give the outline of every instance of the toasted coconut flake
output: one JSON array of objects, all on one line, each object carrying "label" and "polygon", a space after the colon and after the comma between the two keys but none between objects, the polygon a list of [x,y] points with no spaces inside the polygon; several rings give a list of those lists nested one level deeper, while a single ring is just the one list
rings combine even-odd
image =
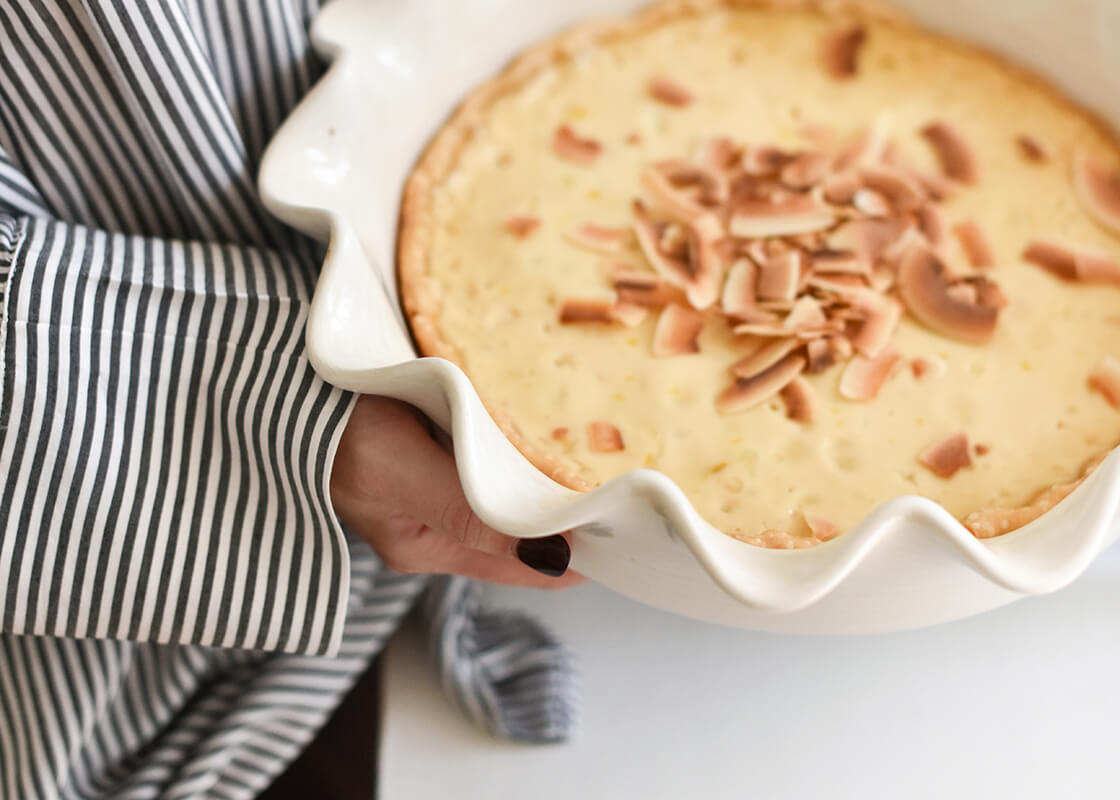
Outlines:
[{"label": "toasted coconut flake", "polygon": [[615,322],[614,305],[613,300],[584,299],[571,299],[563,301],[559,313],[559,322],[563,324],[575,324],[590,323],[609,324]]},{"label": "toasted coconut flake", "polygon": [[903,228],[899,237],[882,252],[881,265],[895,266],[901,259],[907,251],[916,246],[930,246],[930,244],[919,231],[916,223],[910,221]]},{"label": "toasted coconut flake", "polygon": [[858,71],[858,56],[867,38],[867,32],[862,26],[854,25],[831,33],[825,37],[822,47],[822,57],[825,70],[833,79],[842,80],[854,77]]},{"label": "toasted coconut flake", "polygon": [[688,222],[706,213],[706,209],[687,194],[674,186],[663,170],[652,164],[641,171],[640,183],[654,206],[671,217],[682,222]]},{"label": "toasted coconut flake", "polygon": [[811,375],[823,372],[835,364],[836,362],[829,344],[829,336],[807,342],[806,349],[808,359],[807,370]]},{"label": "toasted coconut flake", "polygon": [[737,378],[734,383],[722,392],[716,401],[717,409],[722,413],[731,413],[744,410],[765,401],[779,392],[795,378],[805,367],[805,359],[799,355],[791,354],[761,373],[747,378]]},{"label": "toasted coconut flake", "polygon": [[786,237],[785,241],[811,255],[820,251],[827,249],[827,234],[823,230],[811,233],[799,234]]},{"label": "toasted coconut flake", "polygon": [[791,336],[791,330],[775,318],[771,321],[747,322],[748,323],[733,325],[732,332],[736,335],[745,335],[768,338],[787,338]]},{"label": "toasted coconut flake", "polygon": [[879,192],[869,188],[859,188],[852,197],[852,204],[856,209],[867,216],[880,218],[890,216],[892,209],[890,204],[885,196]]},{"label": "toasted coconut flake", "polygon": [[826,249],[817,251],[811,254],[810,261],[811,271],[816,274],[832,275],[836,274],[857,275],[866,275],[869,271],[869,264],[855,252],[848,250],[836,250]]},{"label": "toasted coconut flake", "polygon": [[1076,250],[1054,242],[1042,241],[1034,241],[1029,244],[1022,254],[1023,260],[1041,267],[1065,281],[1081,281],[1091,283],[1108,283],[1120,285],[1120,263],[1107,254],[1102,252],[1085,248]]},{"label": "toasted coconut flake", "polygon": [[951,198],[957,189],[957,185],[951,180],[942,176],[925,172],[909,167],[906,172],[923,190],[928,199],[937,202],[944,202]]},{"label": "toasted coconut flake", "polygon": [[1105,253],[1087,249],[1077,251],[1076,258],[1076,267],[1078,278],[1084,282],[1095,283],[1108,283],[1120,286],[1120,261]]},{"label": "toasted coconut flake", "polygon": [[860,166],[867,166],[881,163],[892,149],[891,128],[887,114],[880,114],[869,127],[858,133],[836,156],[833,167],[836,172],[842,172]]},{"label": "toasted coconut flake", "polygon": [[932,148],[939,161],[943,173],[952,179],[968,184],[974,184],[978,178],[978,170],[975,155],[962,134],[952,125],[943,121],[935,121],[921,128],[921,134]]},{"label": "toasted coconut flake", "polygon": [[846,328],[843,320],[835,319],[837,320],[830,320],[821,326],[809,328],[800,328],[795,331],[798,340],[804,343],[844,332]]},{"label": "toasted coconut flake", "polygon": [[892,210],[899,212],[916,211],[925,201],[925,193],[920,185],[903,171],[888,165],[879,164],[862,168],[857,175],[862,186],[876,192],[884,198]]},{"label": "toasted coconut flake", "polygon": [[967,433],[962,432],[953,435],[932,445],[919,455],[919,462],[939,477],[945,479],[952,478],[959,470],[972,465],[971,450]]},{"label": "toasted coconut flake", "polygon": [[813,411],[813,401],[812,390],[808,382],[798,375],[793,380],[780,390],[779,395],[785,408],[786,416],[795,422],[808,423],[812,421]]},{"label": "toasted coconut flake", "polygon": [[901,261],[898,274],[899,292],[908,310],[920,322],[935,331],[949,337],[972,343],[984,343],[990,340],[995,330],[999,312],[998,308],[965,302],[954,297],[949,290],[954,281],[941,261],[928,247],[918,245],[910,248]]},{"label": "toasted coconut flake", "polygon": [[912,373],[917,380],[935,379],[944,376],[947,371],[947,366],[941,359],[924,357],[919,356],[914,358],[910,362],[910,366]]},{"label": "toasted coconut flake", "polygon": [[721,306],[724,313],[729,316],[742,319],[750,316],[756,309],[756,295],[755,288],[758,269],[753,262],[748,259],[739,259],[731,267],[724,285],[721,300]]},{"label": "toasted coconut flake", "polygon": [[655,329],[653,343],[653,355],[659,357],[668,357],[681,355],[694,354],[700,351],[698,339],[704,324],[704,316],[688,307],[670,303],[661,313]]},{"label": "toasted coconut flake", "polygon": [[997,309],[1004,309],[1008,304],[1008,300],[1000,287],[984,275],[971,275],[963,278],[961,282],[968,285],[975,291],[976,302],[982,306]]},{"label": "toasted coconut flake", "polygon": [[1025,134],[1021,134],[1016,137],[1016,144],[1020,153],[1024,160],[1033,163],[1046,163],[1049,159],[1049,154],[1047,150],[1037,139]]},{"label": "toasted coconut flake", "polygon": [[852,251],[871,265],[883,258],[890,247],[896,244],[907,229],[900,220],[891,219],[855,219],[841,226],[829,236],[828,244],[830,249]]},{"label": "toasted coconut flake", "polygon": [[743,153],[741,164],[748,176],[777,176],[782,169],[792,158],[790,154],[776,147],[768,146],[747,148]]},{"label": "toasted coconut flake", "polygon": [[687,229],[683,226],[674,222],[665,225],[658,240],[658,244],[661,251],[669,256],[683,260],[688,258],[689,239]]},{"label": "toasted coconut flake", "polygon": [[1023,260],[1043,268],[1063,280],[1070,281],[1077,281],[1077,271],[1076,256],[1073,250],[1057,243],[1044,241],[1035,241],[1028,244],[1021,255]]},{"label": "toasted coconut flake", "polygon": [[945,237],[946,224],[941,207],[932,203],[927,203],[919,208],[915,215],[917,230],[936,250],[943,244]]},{"label": "toasted coconut flake", "polygon": [[971,219],[960,222],[952,229],[960,242],[962,248],[971,265],[975,268],[987,268],[995,265],[995,257],[989,241],[982,229],[976,221]]},{"label": "toasted coconut flake", "polygon": [[672,285],[683,289],[690,277],[690,270],[687,263],[667,255],[659,249],[659,232],[656,224],[652,221],[646,208],[640,201],[634,201],[635,219],[633,225],[633,231],[643,254],[654,271]]},{"label": "toasted coconut flake", "polygon": [[818,300],[811,296],[805,295],[798,298],[784,321],[785,326],[794,331],[819,329],[825,326],[828,320]]},{"label": "toasted coconut flake", "polygon": [[854,295],[873,295],[874,291],[870,289],[867,281],[864,277],[853,274],[812,275],[807,282],[808,287],[819,292],[835,295],[843,299],[847,299]]},{"label": "toasted coconut flake", "polygon": [[1120,359],[1113,356],[1105,356],[1097,366],[1089,379],[1090,387],[1101,393],[1113,407],[1120,409]]},{"label": "toasted coconut flake", "polygon": [[887,348],[874,358],[870,358],[858,353],[850,360],[841,377],[840,392],[843,397],[853,400],[864,401],[872,400],[876,397],[900,358],[899,354],[891,348]]},{"label": "toasted coconut flake", "polygon": [[791,338],[771,340],[763,339],[760,347],[738,361],[730,367],[730,371],[733,376],[739,378],[750,378],[763,372],[784,359],[801,344],[796,340]]},{"label": "toasted coconut flake", "polygon": [[807,371],[811,374],[820,374],[841,361],[851,356],[851,347],[848,343],[846,347],[838,346],[839,341],[848,342],[847,338],[834,336],[828,336],[809,341],[806,346],[808,360]]},{"label": "toasted coconut flake", "polygon": [[821,542],[828,541],[836,537],[840,531],[833,523],[822,517],[803,513],[804,520],[812,535]]},{"label": "toasted coconut flake", "polygon": [[562,125],[556,129],[553,139],[552,148],[554,153],[561,158],[576,164],[587,166],[594,164],[602,152],[602,145],[594,139],[580,137],[568,125]]},{"label": "toasted coconut flake", "polygon": [[893,336],[902,316],[902,308],[895,300],[879,295],[874,295],[875,300],[867,304],[865,308],[867,315],[851,340],[856,350],[869,358],[875,358],[886,349]]},{"label": "toasted coconut flake", "polygon": [[792,301],[796,296],[805,264],[805,255],[800,251],[791,251],[787,253],[768,258],[761,268],[757,285],[757,295],[760,300]]},{"label": "toasted coconut flake", "polygon": [[617,295],[619,304],[625,304],[650,309],[659,309],[672,302],[683,302],[684,299],[680,292],[671,288],[662,280],[653,274],[623,266],[615,268],[611,275],[611,284]]},{"label": "toasted coconut flake", "polygon": [[725,203],[730,195],[730,181],[726,172],[709,165],[698,165],[672,160],[655,163],[654,168],[662,172],[666,180],[674,187],[695,187],[698,191],[698,198],[701,204],[718,205]]},{"label": "toasted coconut flake", "polygon": [[718,218],[710,213],[699,218],[689,225],[689,246],[691,273],[685,287],[686,295],[690,304],[697,309],[706,309],[719,299],[721,285],[724,275],[724,260],[717,245],[723,237],[723,228]]},{"label": "toasted coconut flake", "polygon": [[893,288],[896,282],[896,273],[893,267],[885,263],[880,263],[873,268],[868,280],[871,287],[874,291],[885,294]]},{"label": "toasted coconut flake", "polygon": [[569,429],[566,427],[557,427],[551,431],[551,436],[554,440],[561,441],[566,440],[569,435]]},{"label": "toasted coconut flake", "polygon": [[627,235],[627,229],[621,228],[605,227],[590,223],[586,223],[573,230],[565,233],[565,238],[571,243],[581,248],[604,254],[613,254],[619,251]]},{"label": "toasted coconut flake", "polygon": [[758,266],[763,265],[770,256],[767,250],[766,241],[761,239],[755,239],[747,242],[744,249],[747,256]]},{"label": "toasted coconut flake", "polygon": [[741,152],[728,137],[713,137],[701,141],[697,148],[694,159],[699,166],[708,170],[722,172],[732,167],[741,156]]},{"label": "toasted coconut flake", "polygon": [[592,452],[603,453],[624,451],[624,442],[620,431],[616,426],[608,422],[597,421],[589,423],[587,427],[588,439],[588,449]]},{"label": "toasted coconut flake", "polygon": [[973,451],[978,457],[982,457],[990,453],[991,449],[989,445],[981,443],[977,443],[973,445]]},{"label": "toasted coconut flake", "polygon": [[1075,189],[1082,204],[1089,215],[1106,229],[1120,236],[1120,169],[1110,169],[1082,150],[1075,155],[1073,168]]},{"label": "toasted coconut flake", "polygon": [[651,97],[664,104],[674,107],[681,108],[690,105],[694,99],[693,94],[678,83],[664,76],[656,76],[649,81],[647,89]]},{"label": "toasted coconut flake", "polygon": [[825,201],[834,205],[847,205],[851,203],[856,192],[861,188],[862,184],[857,174],[853,171],[834,173],[825,178],[820,184],[821,195]]},{"label": "toasted coconut flake", "polygon": [[782,202],[770,202],[750,201],[738,204],[733,210],[729,226],[731,235],[742,238],[758,238],[770,236],[784,236],[824,230],[832,226],[835,221],[834,213],[808,195],[797,195]]},{"label": "toasted coconut flake", "polygon": [[532,216],[513,216],[506,219],[504,225],[507,231],[512,235],[521,239],[526,238],[538,229],[541,223],[540,219]]},{"label": "toasted coconut flake", "polygon": [[978,294],[975,286],[963,282],[950,285],[946,290],[946,294],[955,301],[969,305],[976,305],[978,302]]},{"label": "toasted coconut flake", "polygon": [[613,309],[613,313],[616,319],[624,325],[631,328],[636,327],[642,323],[648,314],[648,308],[639,305],[621,301],[616,303]]},{"label": "toasted coconut flake", "polygon": [[815,185],[825,177],[830,167],[830,160],[825,154],[814,151],[809,151],[797,155],[780,170],[780,180],[785,186],[797,190],[807,189]]}]

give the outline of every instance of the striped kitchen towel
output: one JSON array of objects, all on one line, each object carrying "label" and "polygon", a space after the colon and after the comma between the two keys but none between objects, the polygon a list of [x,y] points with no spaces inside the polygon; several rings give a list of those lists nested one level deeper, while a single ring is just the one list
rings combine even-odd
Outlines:
[{"label": "striped kitchen towel", "polygon": [[[297,755],[416,601],[430,579],[392,573],[364,544],[345,535],[331,509],[326,476],[353,399],[316,377],[304,354],[303,331],[322,248],[268,216],[255,194],[254,171],[269,137],[321,71],[306,34],[318,0],[0,0],[0,797],[252,797]],[[455,697],[495,733],[535,741],[561,740],[570,731],[569,663],[556,643],[522,618],[487,614],[463,582],[439,581],[432,596],[442,670]]]}]

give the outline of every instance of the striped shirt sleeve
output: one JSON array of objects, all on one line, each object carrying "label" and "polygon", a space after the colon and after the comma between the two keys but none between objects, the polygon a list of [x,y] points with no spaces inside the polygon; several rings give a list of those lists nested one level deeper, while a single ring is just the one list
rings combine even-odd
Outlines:
[{"label": "striped shirt sleeve", "polygon": [[340,640],[350,573],[345,543],[329,502],[329,471],[352,398],[317,379],[304,356],[303,332],[309,297],[291,256],[260,248],[180,242],[110,233],[53,221],[0,215],[0,626],[0,632],[200,644],[306,653],[332,652]]}]

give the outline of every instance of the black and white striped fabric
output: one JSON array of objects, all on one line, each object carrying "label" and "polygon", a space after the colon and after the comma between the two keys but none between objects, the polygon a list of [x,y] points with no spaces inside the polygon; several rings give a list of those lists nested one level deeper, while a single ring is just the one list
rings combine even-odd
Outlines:
[{"label": "black and white striped fabric", "polygon": [[561,642],[531,619],[517,613],[483,608],[480,585],[459,576],[437,576],[423,603],[423,613],[428,625],[430,649],[435,657],[444,689],[472,719],[497,736],[532,743],[555,743],[570,739],[577,724],[572,656]]},{"label": "black and white striped fabric", "polygon": [[[413,604],[428,579],[394,574],[363,544],[346,538],[330,507],[327,474],[353,399],[316,378],[303,353],[303,327],[321,253],[319,247],[269,218],[256,198],[253,173],[268,138],[320,72],[305,33],[318,0],[0,0],[0,798],[252,797],[298,753]],[[506,626],[483,623],[486,636],[438,636],[444,673],[469,676],[451,689],[500,698],[508,714],[475,713],[496,732],[536,741],[565,738],[567,714],[539,716],[539,704],[569,703],[563,650],[522,621],[504,618]],[[439,585],[437,624],[471,631],[462,614],[479,610],[450,582]],[[488,670],[463,668],[464,660],[485,659]],[[519,726],[493,725],[494,718],[528,720]],[[490,678],[513,688],[495,695]]]}]

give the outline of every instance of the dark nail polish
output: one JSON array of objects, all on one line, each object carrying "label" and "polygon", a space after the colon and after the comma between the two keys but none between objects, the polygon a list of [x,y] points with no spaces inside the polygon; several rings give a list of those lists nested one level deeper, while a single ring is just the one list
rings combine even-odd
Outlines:
[{"label": "dark nail polish", "polygon": [[557,534],[542,538],[532,539],[522,539],[517,542],[516,549],[517,557],[528,566],[545,575],[552,577],[561,577],[568,568],[571,554],[569,544],[563,536]]}]

